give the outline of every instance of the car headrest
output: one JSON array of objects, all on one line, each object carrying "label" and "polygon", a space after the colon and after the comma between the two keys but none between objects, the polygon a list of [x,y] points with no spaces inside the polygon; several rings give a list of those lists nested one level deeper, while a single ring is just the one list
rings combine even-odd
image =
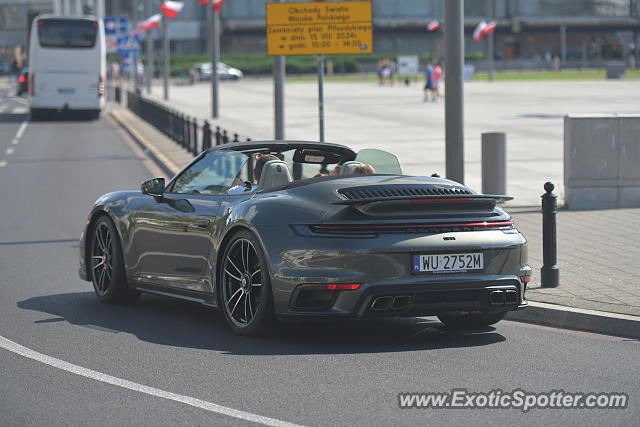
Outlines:
[{"label": "car headrest", "polygon": [[357,161],[348,161],[344,163],[343,163],[340,169],[340,171],[339,175],[352,175],[354,170],[357,166],[362,165],[362,163]]},{"label": "car headrest", "polygon": [[259,185],[263,190],[287,184],[293,181],[286,163],[280,160],[272,160],[265,163],[259,180]]}]

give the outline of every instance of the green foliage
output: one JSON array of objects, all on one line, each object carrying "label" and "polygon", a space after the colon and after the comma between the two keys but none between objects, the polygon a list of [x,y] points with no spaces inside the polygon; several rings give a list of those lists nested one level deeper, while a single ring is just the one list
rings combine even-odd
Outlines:
[{"label": "green foliage", "polygon": [[[325,63],[332,61],[334,72],[339,73],[354,73],[363,72],[365,64],[374,65],[382,59],[387,58],[395,59],[399,54],[371,54],[357,55],[325,55]],[[271,57],[265,54],[221,54],[221,61],[233,67],[240,69],[247,75],[270,74],[273,62]],[[288,56],[286,60],[286,68],[288,74],[300,74],[315,73],[317,69],[317,61],[316,56]],[[185,75],[194,65],[209,61],[209,57],[205,55],[173,55],[170,62],[172,75]],[[484,60],[484,54],[466,54],[466,60]],[[422,64],[438,58],[423,54],[419,59]],[[161,58],[157,57],[156,62],[158,66],[161,62]]]}]

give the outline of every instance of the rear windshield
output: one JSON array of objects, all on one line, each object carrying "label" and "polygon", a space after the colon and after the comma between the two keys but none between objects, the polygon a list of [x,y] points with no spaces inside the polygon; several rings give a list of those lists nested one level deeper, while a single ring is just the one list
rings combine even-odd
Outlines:
[{"label": "rear windshield", "polygon": [[95,44],[97,34],[98,24],[96,21],[84,20],[60,19],[40,19],[37,24],[38,26],[38,35],[41,47],[60,48],[92,48]]}]

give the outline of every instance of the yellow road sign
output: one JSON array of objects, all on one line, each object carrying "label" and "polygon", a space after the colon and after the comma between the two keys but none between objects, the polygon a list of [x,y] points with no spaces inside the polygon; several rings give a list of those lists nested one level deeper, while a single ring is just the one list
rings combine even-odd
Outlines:
[{"label": "yellow road sign", "polygon": [[307,55],[372,53],[372,3],[368,1],[342,1],[340,2],[306,2],[284,3],[266,3],[266,25],[267,47],[268,55]]}]

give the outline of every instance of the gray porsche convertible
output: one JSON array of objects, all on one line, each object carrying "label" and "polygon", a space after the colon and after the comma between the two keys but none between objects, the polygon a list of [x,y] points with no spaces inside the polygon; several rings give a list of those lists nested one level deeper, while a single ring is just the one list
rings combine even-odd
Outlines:
[{"label": "gray porsche convertible", "polygon": [[269,141],[226,144],[203,152],[166,184],[162,177],[142,182],[141,190],[115,192],[99,197],[89,214],[80,244],[80,278],[91,282],[99,299],[106,303],[134,302],[144,292],[190,300],[219,308],[232,330],[245,335],[259,334],[269,323],[314,319],[357,319],[382,316],[437,316],[447,327],[480,328],[498,322],[506,313],[526,306],[525,292],[531,270],[527,263],[527,244],[507,213],[496,205],[508,196],[479,194],[458,183],[441,178],[403,175],[397,158],[388,152],[369,149],[355,152],[344,145],[317,142]]}]

